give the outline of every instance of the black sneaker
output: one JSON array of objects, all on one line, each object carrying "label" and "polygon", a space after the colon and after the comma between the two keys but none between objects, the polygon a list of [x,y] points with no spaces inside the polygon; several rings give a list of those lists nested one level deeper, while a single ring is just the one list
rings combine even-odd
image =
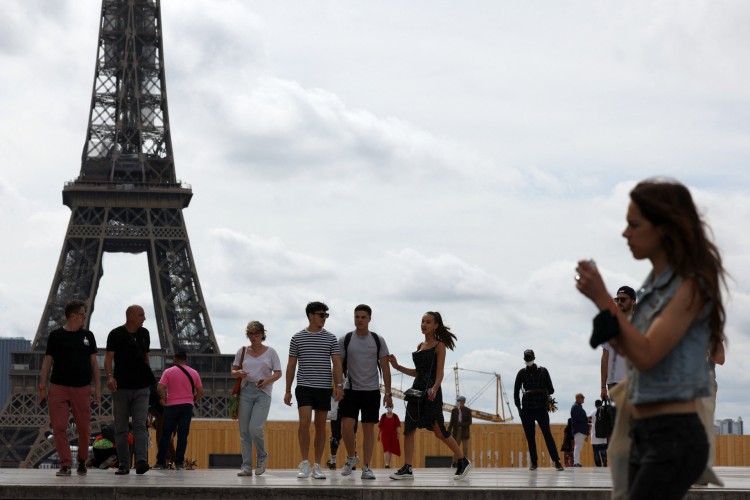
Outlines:
[{"label": "black sneaker", "polygon": [[87,473],[87,467],[85,463],[86,462],[79,462],[78,465],[77,470],[77,474],[80,475],[86,475]]},{"label": "black sneaker", "polygon": [[531,466],[529,468],[530,471],[534,471],[537,470],[538,467],[537,464],[531,464]]},{"label": "black sneaker", "polygon": [[560,461],[555,461],[555,467],[557,471],[564,471],[564,469]]},{"label": "black sneaker", "polygon": [[331,459],[329,459],[326,463],[330,471],[331,470],[336,470],[336,461]]},{"label": "black sneaker", "polygon": [[456,471],[454,476],[454,480],[459,480],[464,478],[472,467],[471,462],[465,457],[458,461]]},{"label": "black sneaker", "polygon": [[123,466],[119,466],[118,470],[115,473],[115,475],[125,475],[129,474],[129,470],[127,467]]},{"label": "black sneaker", "polygon": [[136,465],[136,473],[140,475],[141,474],[145,474],[150,468],[150,467],[146,461],[138,461]]},{"label": "black sneaker", "polygon": [[407,464],[388,476],[392,479],[397,480],[413,480],[412,466]]},{"label": "black sneaker", "polygon": [[58,476],[71,476],[71,468],[66,466],[62,466],[56,473],[55,475]]}]

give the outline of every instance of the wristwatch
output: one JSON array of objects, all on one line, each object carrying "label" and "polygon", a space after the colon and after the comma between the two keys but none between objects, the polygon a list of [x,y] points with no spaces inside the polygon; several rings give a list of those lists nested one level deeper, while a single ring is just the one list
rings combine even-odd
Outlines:
[{"label": "wristwatch", "polygon": [[342,388],[344,387],[343,383],[338,383],[340,384],[336,384],[337,389],[338,388]]},{"label": "wristwatch", "polygon": [[387,396],[392,396],[392,393],[390,392],[388,392],[383,395]]}]

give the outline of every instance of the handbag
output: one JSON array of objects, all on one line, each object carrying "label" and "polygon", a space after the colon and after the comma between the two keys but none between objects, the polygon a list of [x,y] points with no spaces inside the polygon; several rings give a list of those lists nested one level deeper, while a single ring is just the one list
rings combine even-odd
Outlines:
[{"label": "handbag", "polygon": [[[419,403],[423,399],[427,397],[427,390],[421,390],[411,387],[404,392],[404,400],[407,402]],[[430,366],[430,370],[428,371],[428,375],[431,372],[434,361],[434,357],[433,357]]]},{"label": "handbag", "polygon": [[404,400],[407,402],[418,402],[425,397],[426,391],[416,389],[412,387],[408,389],[404,392]]},{"label": "handbag", "polygon": [[[239,400],[242,383],[242,378],[237,378],[233,389],[231,395],[229,405],[229,409],[230,415],[233,420],[238,420],[238,415],[240,400]],[[241,368],[244,361],[244,357],[246,348],[243,345],[243,348],[239,366]]]}]

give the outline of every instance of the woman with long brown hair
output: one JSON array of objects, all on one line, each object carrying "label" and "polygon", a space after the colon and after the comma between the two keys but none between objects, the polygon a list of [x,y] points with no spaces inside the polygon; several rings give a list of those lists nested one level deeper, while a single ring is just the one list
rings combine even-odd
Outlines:
[{"label": "woman with long brown hair", "polygon": [[437,438],[446,444],[451,450],[456,460],[456,471],[453,479],[463,479],[472,466],[457,443],[445,427],[441,386],[445,364],[446,348],[454,350],[456,337],[444,324],[442,317],[438,312],[429,311],[422,316],[421,329],[424,339],[411,355],[416,368],[409,368],[399,365],[395,355],[391,354],[388,359],[395,370],[415,378],[412,388],[423,392],[424,396],[418,401],[407,402],[404,424],[404,455],[405,465],[389,476],[392,480],[413,479],[412,466],[414,454],[415,432],[417,428],[431,429]]},{"label": "woman with long brown hair", "polygon": [[671,499],[682,498],[704,469],[709,451],[707,436],[698,414],[698,399],[712,394],[706,352],[712,351],[725,340],[723,331],[725,319],[721,288],[726,276],[718,249],[710,240],[706,224],[699,215],[688,189],[677,181],[650,179],[638,183],[630,194],[626,229],[622,232],[635,259],[651,261],[652,269],[638,293],[638,307],[631,321],[615,306],[595,265],[590,261],[580,261],[576,270],[577,289],[593,302],[600,311],[594,322],[592,346],[607,340],[628,359],[627,396],[632,409],[631,445],[629,455],[627,495],[631,499]]}]

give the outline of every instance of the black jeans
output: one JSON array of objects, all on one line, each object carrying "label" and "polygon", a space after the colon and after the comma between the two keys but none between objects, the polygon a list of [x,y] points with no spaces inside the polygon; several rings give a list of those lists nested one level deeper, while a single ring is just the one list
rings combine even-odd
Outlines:
[{"label": "black jeans", "polygon": [[607,458],[607,451],[608,443],[602,444],[596,444],[592,445],[593,453],[596,467],[608,467]]},{"label": "black jeans", "polygon": [[703,471],[707,462],[709,447],[704,427],[696,413],[664,415],[640,420],[633,420],[630,434],[632,439],[629,460],[628,498],[632,500],[645,499],[655,499],[666,500],[683,498],[692,484],[697,480]]},{"label": "black jeans", "polygon": [[526,439],[528,444],[531,464],[535,466],[538,462],[535,434],[535,423],[537,421],[544,437],[547,448],[551,459],[556,462],[560,460],[554,439],[551,433],[549,423],[549,415],[545,408],[533,409],[527,409],[523,408],[520,412],[521,419]]},{"label": "black jeans", "polygon": [[164,465],[165,463],[167,452],[174,432],[177,431],[177,441],[175,457],[175,464],[184,464],[184,457],[187,445],[189,432],[193,411],[193,404],[179,404],[175,405],[165,406],[163,429],[160,441],[158,446],[157,463]]}]

